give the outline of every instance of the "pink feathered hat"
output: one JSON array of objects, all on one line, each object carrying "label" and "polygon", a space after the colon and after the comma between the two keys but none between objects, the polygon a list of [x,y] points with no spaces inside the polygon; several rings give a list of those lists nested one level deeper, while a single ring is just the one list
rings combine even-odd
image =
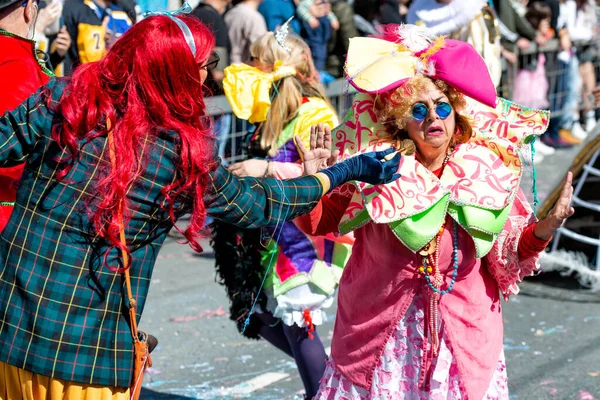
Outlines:
[{"label": "pink feathered hat", "polygon": [[387,25],[380,29],[382,34],[372,37],[359,37],[350,39],[350,44],[346,62],[346,73],[348,81],[359,91],[374,94],[385,92],[397,88],[419,73],[436,80],[443,80],[461,93],[491,107],[495,107],[497,94],[485,62],[472,46],[467,43],[435,36],[430,34],[427,29],[413,25]]}]

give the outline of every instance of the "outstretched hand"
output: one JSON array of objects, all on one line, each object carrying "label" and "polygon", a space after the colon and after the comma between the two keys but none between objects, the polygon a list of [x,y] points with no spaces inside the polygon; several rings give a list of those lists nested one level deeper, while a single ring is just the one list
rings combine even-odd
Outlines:
[{"label": "outstretched hand", "polygon": [[332,189],[340,185],[350,181],[358,181],[368,183],[373,185],[390,183],[399,178],[398,172],[401,155],[395,148],[389,148],[388,150],[358,154],[322,171],[322,173],[328,176],[330,183],[329,189]]},{"label": "outstretched hand", "polygon": [[340,150],[331,151],[332,143],[331,130],[329,127],[319,123],[317,126],[312,126],[310,136],[310,150],[307,150],[300,138],[296,136],[296,142],[301,153],[304,164],[304,175],[311,175],[316,173],[335,164]]},{"label": "outstretched hand", "polygon": [[352,169],[353,180],[355,180],[375,185],[391,183],[400,177],[398,172],[401,155],[395,148],[391,148],[381,151],[364,153],[353,157],[344,162],[348,162]]},{"label": "outstretched hand", "polygon": [[559,198],[550,212],[545,218],[539,221],[535,229],[535,235],[542,240],[549,240],[559,228],[563,226],[567,219],[574,214],[575,210],[571,205],[573,190],[572,184],[573,174],[569,170]]}]

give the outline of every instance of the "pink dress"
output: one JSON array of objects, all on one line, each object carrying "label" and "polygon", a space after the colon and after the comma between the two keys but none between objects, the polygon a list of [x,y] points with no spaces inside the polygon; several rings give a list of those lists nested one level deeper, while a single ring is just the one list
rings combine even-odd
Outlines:
[{"label": "pink dress", "polygon": [[546,75],[545,64],[546,59],[543,53],[539,53],[537,60],[536,70],[519,69],[514,82],[512,99],[515,103],[520,104],[537,109],[547,109],[550,105],[548,97],[549,83]]},{"label": "pink dress", "polygon": [[[423,310],[425,306],[425,301],[422,296],[416,296],[404,317],[397,326],[393,334],[388,341],[376,367],[370,390],[355,385],[336,370],[333,359],[329,360],[315,400],[382,400],[386,399],[403,400],[451,400],[466,399],[457,363],[445,334],[442,333],[439,356],[433,360],[430,381],[425,388],[419,388],[419,375],[422,366],[425,316]],[[483,400],[509,400],[508,381],[503,351],[502,351]]]}]

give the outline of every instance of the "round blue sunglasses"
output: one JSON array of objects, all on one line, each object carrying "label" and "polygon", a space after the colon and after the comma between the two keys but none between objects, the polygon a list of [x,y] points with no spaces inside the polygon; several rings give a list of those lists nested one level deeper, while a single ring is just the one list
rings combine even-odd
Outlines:
[{"label": "round blue sunglasses", "polygon": [[[426,118],[429,111],[429,107],[423,103],[416,103],[412,109],[412,115],[415,120],[419,122],[423,121]],[[436,105],[435,110],[440,119],[444,120],[452,113],[452,108],[450,104],[446,102],[441,102]]]}]

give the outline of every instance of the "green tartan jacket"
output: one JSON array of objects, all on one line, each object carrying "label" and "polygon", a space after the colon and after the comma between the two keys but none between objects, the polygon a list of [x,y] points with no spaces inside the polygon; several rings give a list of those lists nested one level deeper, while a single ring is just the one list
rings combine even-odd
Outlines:
[{"label": "green tartan jacket", "polygon": [[[123,300],[124,284],[122,276],[106,267],[118,264],[118,251],[110,251],[104,265],[103,258],[108,246],[94,234],[88,214],[95,200],[94,182],[101,178],[103,165],[109,165],[105,136],[79,143],[80,154],[69,174],[62,181],[55,177],[61,166],[56,159],[62,152],[57,143],[51,139],[51,127],[55,118],[60,119],[53,111],[65,87],[65,82],[55,79],[15,109],[0,118],[0,166],[10,166],[26,161],[26,167],[18,190],[16,204],[7,227],[0,235],[0,361],[38,374],[80,383],[124,387],[130,386],[133,364],[133,344],[128,325],[127,309]],[[143,173],[128,193],[131,220],[126,229],[126,239],[132,255],[131,280],[140,315],[144,307],[156,258],[163,242],[173,225],[164,207],[166,202],[160,190],[176,179],[175,135],[148,135]],[[272,179],[238,178],[219,166],[210,173],[211,183],[205,197],[207,213],[217,219],[243,227],[261,227],[293,218],[312,209],[322,195],[322,185],[314,176],[285,181]],[[190,209],[184,198],[177,206],[177,218]]]}]

